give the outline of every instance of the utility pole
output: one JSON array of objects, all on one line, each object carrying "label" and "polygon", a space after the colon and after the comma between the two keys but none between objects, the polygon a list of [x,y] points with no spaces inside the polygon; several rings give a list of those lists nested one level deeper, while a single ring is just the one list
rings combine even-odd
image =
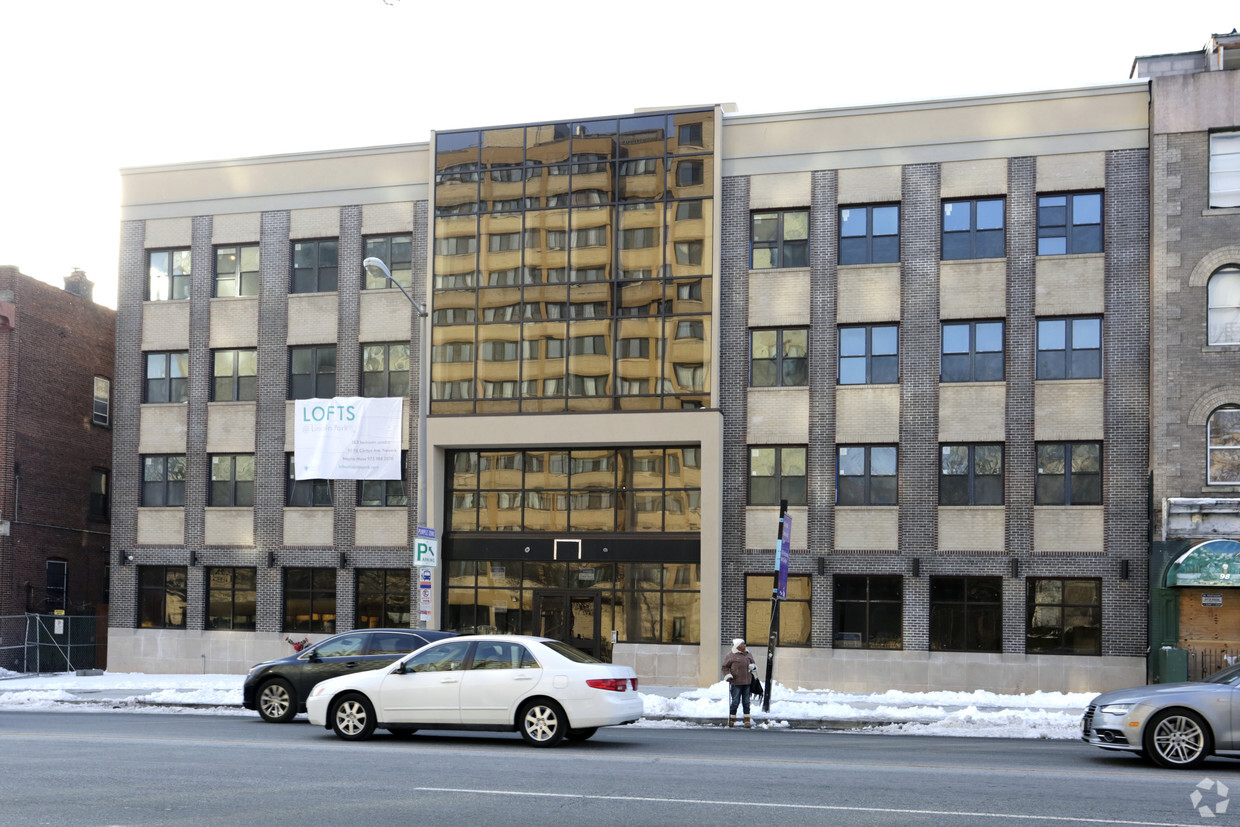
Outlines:
[{"label": "utility pole", "polygon": [[781,500],[777,538],[770,616],[771,620],[767,646],[765,689],[763,696],[763,712],[769,712],[772,685],[775,650],[778,644],[780,609],[781,602],[786,596],[790,549],[791,519],[787,512],[788,506],[787,500]]}]

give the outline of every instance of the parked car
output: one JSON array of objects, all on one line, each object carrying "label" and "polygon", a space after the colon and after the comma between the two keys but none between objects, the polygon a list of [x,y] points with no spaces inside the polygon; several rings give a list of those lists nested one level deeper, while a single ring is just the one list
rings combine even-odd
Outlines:
[{"label": "parked car", "polygon": [[303,650],[282,658],[258,664],[250,669],[243,686],[243,707],[257,711],[264,721],[283,724],[305,709],[305,700],[314,686],[325,679],[388,665],[404,655],[421,648],[431,642],[456,635],[452,632],[401,629],[363,629],[338,634],[318,642]]},{"label": "parked car", "polygon": [[434,643],[384,668],[342,676],[317,684],[305,704],[310,722],[332,730],[343,740],[364,740],[380,727],[398,736],[407,736],[419,729],[445,729],[520,732],[527,745],[550,747],[567,740],[588,740],[600,727],[632,723],[643,715],[643,702],[637,691],[638,680],[632,668],[604,663],[565,643],[544,638],[512,635],[459,637]]},{"label": "parked car", "polygon": [[1210,755],[1240,757],[1240,664],[1220,671],[1201,681],[1142,686],[1103,693],[1092,700],[1082,719],[1082,741],[1104,749],[1133,752],[1164,768],[1191,768],[1200,764]]}]

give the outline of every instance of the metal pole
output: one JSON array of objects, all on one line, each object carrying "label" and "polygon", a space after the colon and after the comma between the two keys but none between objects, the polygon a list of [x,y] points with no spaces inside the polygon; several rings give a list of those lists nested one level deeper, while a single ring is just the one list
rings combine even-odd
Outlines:
[{"label": "metal pole", "polygon": [[780,504],[779,523],[776,548],[776,564],[773,579],[773,585],[771,603],[771,620],[767,646],[765,681],[762,708],[764,713],[770,711],[770,702],[772,687],[774,656],[778,642],[780,605],[779,592],[779,584],[780,570],[779,561],[784,529],[784,517],[787,512],[788,505],[787,500],[781,500]]}]

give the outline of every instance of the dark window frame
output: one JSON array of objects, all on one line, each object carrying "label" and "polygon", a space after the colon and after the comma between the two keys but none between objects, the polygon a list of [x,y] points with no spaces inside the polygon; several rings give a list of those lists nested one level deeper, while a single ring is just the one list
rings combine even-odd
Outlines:
[{"label": "dark window frame", "polygon": [[[211,454],[208,458],[208,469],[209,479],[207,507],[254,507],[255,473],[255,455],[251,453],[232,453],[230,454]],[[243,477],[246,464],[249,470],[249,480]],[[227,470],[227,477],[217,476],[217,472]]]},{"label": "dark window frame", "polygon": [[[337,292],[339,285],[339,238],[320,238],[318,239],[294,239],[290,241],[290,266],[289,295]],[[299,247],[303,247],[313,245],[314,265],[308,265],[304,261],[299,265],[298,253]]]},{"label": "dark window frame", "polygon": [[[840,206],[838,213],[839,266],[857,265],[898,263],[900,259],[900,203],[875,204]],[[896,229],[894,233],[876,233],[874,229],[874,210],[895,209]],[[845,235],[845,212],[863,211],[864,232]]]},{"label": "dark window frame", "polygon": [[[364,258],[377,257],[386,264],[396,283],[408,290],[412,290],[413,268],[412,233],[394,233],[368,236],[363,237]],[[381,277],[373,277],[368,273],[363,273],[361,289],[397,289],[392,283]]]},{"label": "dark window frame", "polygon": [[[989,196],[963,199],[943,199],[941,207],[941,259],[945,261],[1001,258],[1006,255],[1006,196]],[[979,228],[978,207],[982,204],[989,204],[994,202],[1000,203],[1001,223],[999,227]],[[949,214],[956,206],[969,205],[968,228],[956,230],[948,230]],[[996,236],[999,240],[995,243]]]},{"label": "dark window frame", "polygon": [[309,479],[299,481],[295,480],[294,453],[290,452],[286,454],[285,496],[284,503],[287,508],[334,508],[334,493],[332,480],[323,479]]},{"label": "dark window frame", "polygon": [[[354,629],[378,628],[408,626],[412,618],[412,577],[410,568],[360,568],[356,570],[354,612]],[[381,578],[382,583],[379,589],[368,589],[368,581],[376,574]],[[362,613],[376,607],[380,616],[367,620]],[[397,619],[392,619],[392,615],[398,615]],[[403,613],[404,620],[398,618]]]},{"label": "dark window frame", "polygon": [[[410,394],[413,363],[411,354],[412,350],[408,342],[376,342],[360,344],[359,349],[360,367],[359,372],[360,396],[372,398],[408,398]],[[367,370],[369,350],[382,347],[382,367],[377,370]],[[392,348],[404,348],[405,369],[392,368]],[[378,382],[382,385],[383,394],[372,393],[373,387],[368,387],[368,378],[371,383]]]},{"label": "dark window frame", "polygon": [[[139,456],[142,467],[142,485],[140,493],[140,507],[183,507],[185,503],[186,456],[182,454],[148,454]],[[148,478],[147,473],[152,470],[159,470],[159,479]],[[181,477],[178,479],[170,478],[170,468],[174,467]]]},{"label": "dark window frame", "polygon": [[[147,276],[145,282],[144,301],[177,301],[188,300],[192,283],[192,252],[190,248],[180,247],[152,249],[146,251]],[[162,295],[163,289],[156,289],[154,270],[156,256],[166,256],[167,295]],[[189,264],[189,269],[177,270],[178,258],[180,265]]]},{"label": "dark window frame", "polygon": [[[208,630],[256,631],[257,600],[257,569],[253,567],[237,566],[209,566],[204,573],[204,584],[207,597],[205,623]],[[217,571],[228,572],[228,586],[214,586],[212,574]],[[248,605],[253,609],[248,621],[239,618],[238,605]],[[249,572],[250,584],[238,583],[238,572]],[[227,605],[226,621],[222,620],[225,614],[216,614],[215,608],[222,605]]]},{"label": "dark window frame", "polygon": [[[1005,460],[1003,443],[945,443],[940,445],[940,455],[938,485],[940,506],[1001,506],[1005,504]],[[999,455],[999,470],[997,474],[977,474],[977,452],[978,448],[997,448]],[[967,448],[967,470],[965,474],[950,474],[946,471],[945,452],[950,449]],[[965,502],[945,502],[945,477],[965,477]],[[997,477],[998,487],[997,498],[993,495],[978,491],[978,477]]]},{"label": "dark window frame", "polygon": [[[1103,364],[1103,317],[1099,315],[1086,316],[1042,317],[1037,318],[1035,379],[1045,381],[1102,378]],[[1074,346],[1076,322],[1093,321],[1097,323],[1097,347],[1078,348]],[[1062,323],[1064,343],[1062,348],[1043,348],[1043,324]],[[1043,358],[1043,354],[1062,354],[1063,363],[1062,370],[1063,375],[1052,375],[1061,372],[1054,369],[1050,356]],[[1082,358],[1079,365],[1077,355],[1094,353],[1098,354],[1087,363]]]},{"label": "dark window frame", "polygon": [[[1035,443],[1035,506],[1101,506],[1104,501],[1104,482],[1103,478],[1104,464],[1103,443],[1099,441],[1043,441]],[[1078,448],[1095,448],[1097,456],[1097,472],[1074,471],[1074,454]],[[1058,473],[1043,472],[1043,448],[1063,448],[1063,470]],[[1047,490],[1042,484],[1043,480],[1049,481],[1055,478],[1060,478],[1062,495],[1049,499]],[[1097,495],[1083,493],[1082,488],[1092,476],[1097,478]]]},{"label": "dark window frame", "polygon": [[87,519],[105,523],[110,522],[110,469],[101,467],[93,467],[91,471],[91,479]]},{"label": "dark window frame", "polygon": [[[1037,210],[1037,255],[1068,255],[1102,253],[1104,249],[1105,202],[1102,190],[1062,192],[1039,194]],[[1097,208],[1098,222],[1076,220],[1077,198],[1096,197],[1098,202]],[[1059,224],[1055,210],[1063,210],[1063,222]],[[1053,199],[1064,199],[1064,205],[1045,203]],[[1059,241],[1063,242],[1063,250],[1050,249]],[[1096,227],[1096,239],[1091,231],[1084,228]]]},{"label": "dark window frame", "polygon": [[57,610],[65,610],[68,606],[68,561],[61,559],[46,559],[45,564],[45,583],[44,602],[48,611]]},{"label": "dark window frame", "polygon": [[[880,323],[879,324],[841,325],[837,328],[837,384],[846,386],[877,384],[899,384],[899,323]],[[885,331],[889,329],[894,331],[896,347],[894,353],[875,353],[874,339],[876,331]],[[845,352],[845,333],[863,330],[865,335],[864,354]],[[845,361],[864,361],[864,382],[845,381]]]},{"label": "dark window frame", "polygon": [[[1003,652],[1003,600],[1002,577],[992,576],[967,575],[963,576],[934,576],[929,579],[929,651]],[[958,583],[959,598],[953,599],[941,595],[951,581]],[[963,620],[963,630],[954,634],[955,629],[943,627],[958,618]],[[979,584],[994,595],[995,599],[985,599],[985,595],[978,596]],[[948,639],[945,643],[940,638],[945,632]],[[958,643],[963,636],[963,644]]]},{"label": "dark window frame", "polygon": [[[1103,624],[1102,578],[1078,577],[1028,577],[1027,582],[1027,605],[1025,631],[1026,637],[1026,653],[1031,654],[1068,655],[1102,655],[1101,644]],[[1087,609],[1096,615],[1097,622],[1083,628],[1096,630],[1093,645],[1088,647],[1069,646],[1064,643],[1071,630],[1080,627],[1069,627],[1064,616],[1071,609]],[[1033,625],[1039,614],[1038,608],[1058,608],[1060,616],[1055,636],[1049,642],[1033,635],[1035,628],[1056,628],[1051,626],[1037,627]],[[1095,584],[1096,601],[1091,603],[1067,602],[1068,584],[1072,582],[1089,582]],[[1060,599],[1056,602],[1038,601],[1038,586],[1041,582],[1059,582]]]},{"label": "dark window frame", "polygon": [[[337,569],[325,567],[287,567],[283,569],[282,587],[282,631],[332,634],[337,630],[337,612],[338,606],[336,590]],[[303,599],[308,601],[305,622],[298,621],[292,614],[290,599]],[[309,585],[291,586],[292,579],[302,577],[302,572],[309,572]]]},{"label": "dark window frame", "polygon": [[[261,286],[261,260],[260,247],[257,243],[243,244],[219,245],[214,248],[213,297],[222,298],[247,297],[258,297]],[[244,269],[246,260],[251,252],[254,257],[254,269]],[[231,271],[221,270],[221,264],[228,260],[228,256],[232,256]],[[230,289],[224,285],[232,285]]]},{"label": "dark window frame", "polygon": [[407,451],[402,451],[400,459],[402,476],[400,480],[359,480],[356,487],[357,493],[357,507],[362,508],[370,507],[377,508],[403,508],[408,506],[408,484],[409,472]]},{"label": "dark window frame", "polygon": [[[940,325],[940,382],[944,383],[1004,381],[1006,377],[1006,322],[1000,319],[970,321],[960,320],[943,320]],[[1000,347],[998,351],[990,350],[979,350],[978,339],[978,325],[996,325],[1000,326]],[[947,336],[949,328],[956,328],[968,326],[968,351],[947,351]],[[967,378],[950,378],[960,374],[960,370],[954,366],[957,361],[961,361],[960,356],[967,360]],[[998,376],[992,364],[993,359],[988,360],[984,354],[998,354]],[[949,359],[953,366],[949,373]]]},{"label": "dark window frame", "polygon": [[[750,234],[751,248],[750,269],[784,269],[809,267],[811,236],[809,224],[810,218],[810,208],[795,208],[795,209],[761,210],[750,212]],[[804,239],[785,237],[785,220],[788,216],[805,214],[806,230]],[[755,230],[757,218],[766,216],[776,216],[774,239],[758,241],[758,234]],[[775,264],[758,266],[754,255],[759,249],[773,251],[772,258]],[[795,263],[789,264],[785,262],[791,256]]]},{"label": "dark window frame", "polygon": [[[249,348],[224,348],[211,351],[212,363],[211,402],[255,402],[257,394],[257,349]],[[242,354],[253,354],[254,366],[254,373],[241,373]],[[220,363],[219,358],[224,355],[231,355],[232,368],[230,373],[221,373],[219,369]],[[221,388],[227,388],[228,394],[220,394]]]},{"label": "dark window frame", "polygon": [[[138,569],[137,609],[138,607],[138,628],[164,628],[185,629],[187,616],[187,590],[188,570],[186,566],[140,565]],[[169,622],[179,601],[180,622]]]},{"label": "dark window frame", "polygon": [[[813,579],[810,574],[788,573],[788,591],[789,597],[781,600],[778,645],[784,647],[808,648],[812,646],[812,593]],[[769,637],[771,599],[776,577],[770,573],[745,573],[745,591],[743,627],[746,631],[745,636],[748,640],[765,640]],[[804,628],[804,639],[797,641],[785,633],[785,620],[794,619],[789,609],[795,606],[804,606],[805,617],[808,621]],[[766,611],[762,614],[766,619],[765,629],[750,629],[751,611],[754,605],[765,607]],[[755,582],[763,596],[755,597],[751,596]],[[805,584],[803,590],[793,588],[794,581]],[[791,597],[795,594],[805,593],[807,597]]]},{"label": "dark window frame", "polygon": [[[748,455],[746,503],[751,506],[778,506],[782,500],[787,500],[790,506],[804,506],[808,504],[808,445],[776,445],[764,444],[748,446]],[[774,451],[773,474],[755,476],[753,459],[755,451]],[[804,474],[786,475],[783,470],[785,464],[784,455],[785,451],[801,451]],[[755,496],[754,485],[756,479],[771,479],[773,497]]]},{"label": "dark window frame", "polygon": [[[844,445],[836,444],[836,505],[846,507],[893,507],[899,505],[899,445],[881,444],[854,444]],[[863,474],[841,474],[841,460],[842,452],[851,449],[863,449]],[[894,452],[895,466],[892,474],[874,474],[873,469],[873,449],[889,450]],[[863,480],[859,494],[860,501],[854,501],[854,494],[847,494],[841,498],[841,477],[858,478]],[[875,491],[874,482],[877,480],[891,480],[894,488],[889,501],[874,501],[880,498],[889,499],[882,491]]]},{"label": "dark window frame", "polygon": [[[143,404],[183,404],[188,402],[189,380],[189,351],[147,351],[142,353],[143,375]],[[162,363],[163,376],[151,376],[152,359],[156,359]],[[179,357],[183,357],[184,374],[180,376],[172,376],[172,369],[183,361]]]},{"label": "dark window frame", "polygon": [[[903,639],[904,577],[899,575],[863,574],[835,574],[832,580],[833,612],[833,648],[847,648],[889,650],[903,650]],[[874,646],[875,611],[894,609],[897,613],[895,623],[889,625],[899,630],[894,646]],[[841,583],[847,581],[855,583],[861,580],[865,581],[865,595],[862,599],[841,597]],[[861,629],[847,628],[850,624],[845,623],[847,609],[851,606],[864,606],[864,624]],[[873,597],[876,581],[885,581],[886,585],[896,584],[899,597],[894,599],[887,597]]]},{"label": "dark window frame", "polygon": [[[319,398],[334,398],[336,390],[336,369],[337,347],[334,343],[319,345],[291,346],[288,349],[288,400]],[[309,352],[312,372],[293,373],[297,355],[304,352]],[[298,377],[309,377],[313,388],[300,390],[296,388]],[[329,351],[331,355],[331,368],[330,372],[323,369],[324,358]],[[322,386],[329,381],[332,386],[328,389]]]},{"label": "dark window frame", "polygon": [[[800,387],[809,385],[809,327],[787,327],[783,328],[750,328],[750,354],[749,387]],[[754,334],[771,333],[775,334],[774,357],[761,359],[754,357]],[[787,355],[788,345],[785,334],[800,334],[802,340],[803,356],[791,356]],[[770,366],[770,382],[756,376],[755,363]]]}]

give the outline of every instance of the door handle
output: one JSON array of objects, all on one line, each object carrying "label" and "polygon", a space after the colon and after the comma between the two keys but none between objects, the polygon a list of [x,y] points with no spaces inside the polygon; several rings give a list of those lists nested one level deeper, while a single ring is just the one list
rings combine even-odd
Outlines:
[{"label": "door handle", "polygon": [[446,677],[440,681],[444,684],[455,683],[459,682],[459,679]]},{"label": "door handle", "polygon": [[516,677],[512,679],[515,681],[530,681],[533,679],[532,678],[528,676],[525,676],[521,677]]}]

